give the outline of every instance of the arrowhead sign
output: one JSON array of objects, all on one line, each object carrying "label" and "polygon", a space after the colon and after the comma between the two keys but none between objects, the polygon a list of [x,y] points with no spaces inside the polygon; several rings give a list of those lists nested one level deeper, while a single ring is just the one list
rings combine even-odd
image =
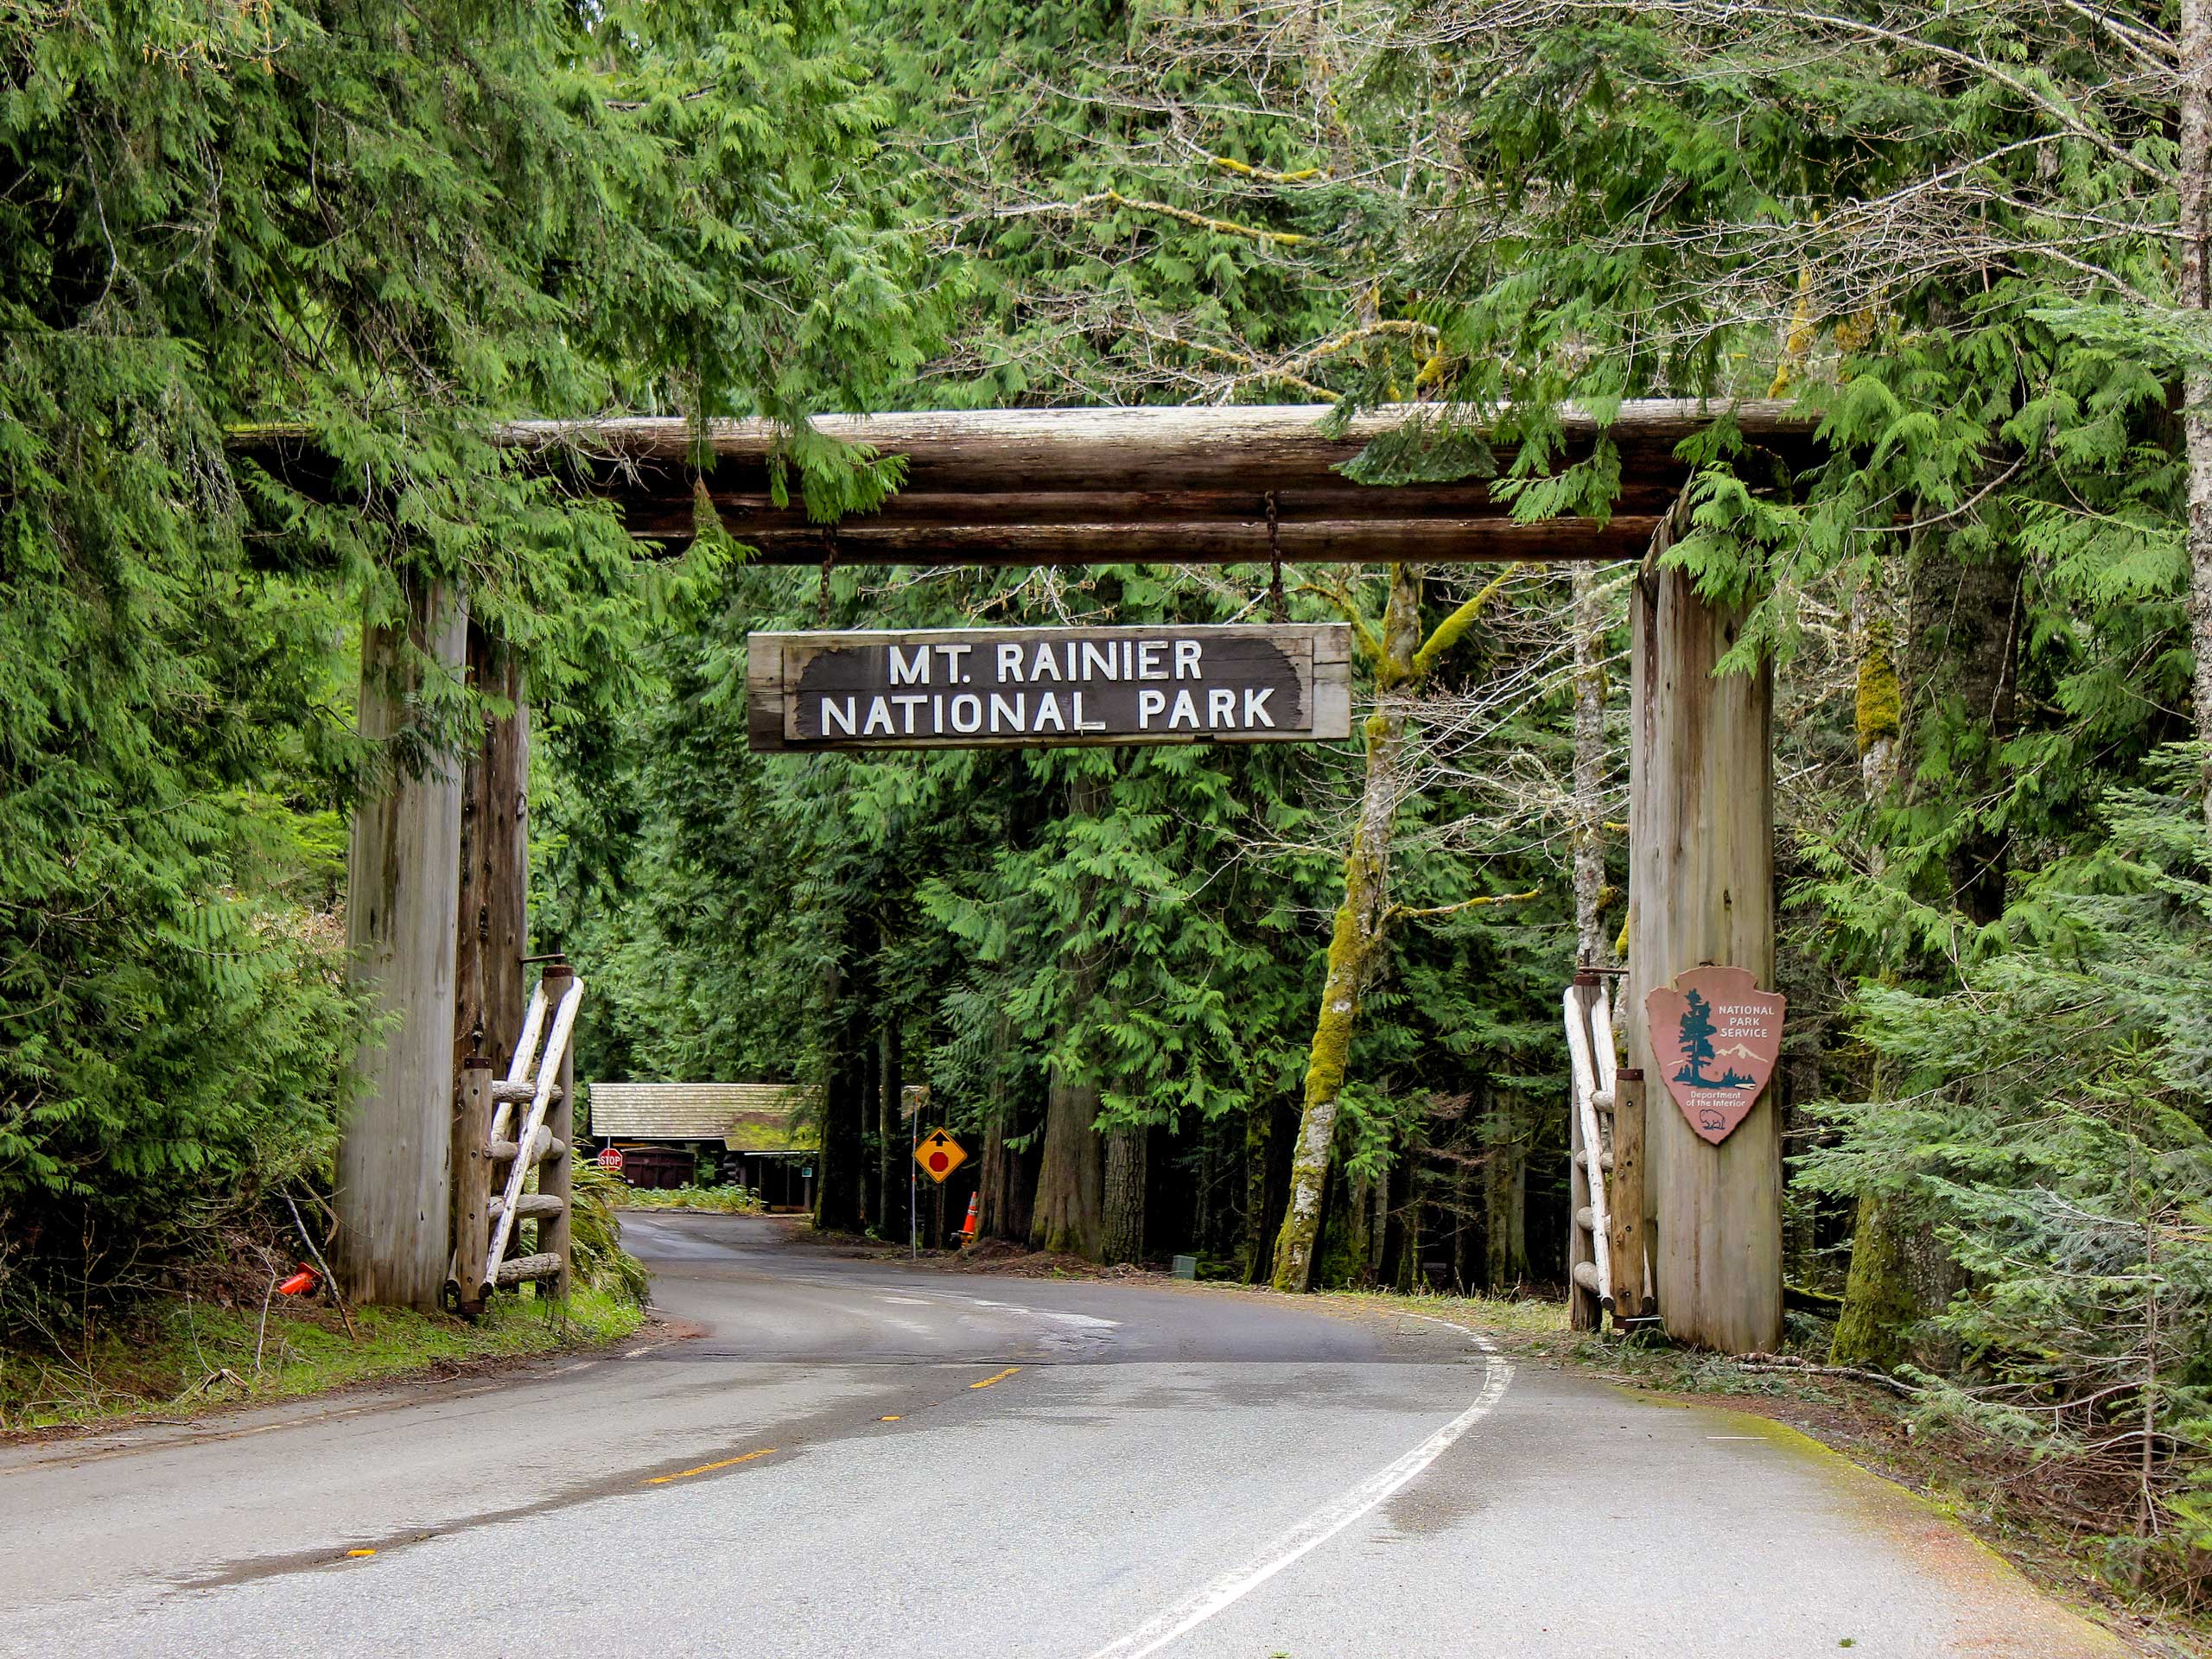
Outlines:
[{"label": "arrowhead sign", "polygon": [[923,1138],[918,1145],[914,1155],[923,1172],[941,1185],[968,1156],[957,1142],[944,1128],[938,1128]]},{"label": "arrowhead sign", "polygon": [[1672,988],[1654,988],[1646,997],[1648,1028],[1662,1078],[1692,1128],[1707,1141],[1718,1147],[1748,1116],[1778,1062],[1786,999],[1778,994],[1760,991],[1751,971],[1731,966],[1705,966],[1678,974]]}]

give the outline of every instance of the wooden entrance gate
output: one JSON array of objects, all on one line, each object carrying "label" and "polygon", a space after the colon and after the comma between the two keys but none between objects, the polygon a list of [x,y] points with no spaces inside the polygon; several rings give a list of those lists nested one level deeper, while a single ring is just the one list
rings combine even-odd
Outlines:
[{"label": "wooden entrance gate", "polygon": [[[824,418],[817,429],[906,459],[905,486],[879,511],[823,527],[775,498],[781,435],[766,423],[632,420],[505,428],[505,442],[584,467],[643,541],[688,541],[702,491],[730,534],[771,563],[936,566],[1609,560],[1643,558],[1635,606],[1629,988],[1618,999],[1629,1071],[1657,1075],[1638,1006],[1643,991],[1704,962],[1733,963],[1772,984],[1770,681],[1765,671],[1714,678],[1712,669],[1736,639],[1741,612],[1702,601],[1679,574],[1657,569],[1688,469],[1675,448],[1726,417],[1745,439],[1738,468],[1755,486],[1789,477],[1810,457],[1814,422],[1775,402],[1729,407],[1651,400],[1624,404],[1605,421],[1569,411],[1560,423],[1560,465],[1612,448],[1621,486],[1610,517],[1522,522],[1481,478],[1382,488],[1353,483],[1341,470],[1372,438],[1434,411],[1379,409],[1328,435],[1321,406],[1027,410]],[[401,1026],[361,1057],[367,1091],[341,1157],[342,1271],[354,1294],[406,1302],[435,1299],[452,1252],[439,1218],[453,1168],[458,941],[520,911],[523,864],[507,856],[465,904],[451,873],[461,866],[463,777],[434,769],[421,777],[395,776],[364,799],[355,827],[353,868],[362,969]],[[1780,1154],[1777,1113],[1759,1112],[1721,1147],[1704,1146],[1671,1111],[1648,1112],[1645,1191],[1653,1287],[1670,1332],[1710,1346],[1771,1347],[1780,1331]],[[381,735],[398,729],[410,690],[391,671],[404,654],[372,635],[364,650],[363,729]],[[415,642],[458,673],[467,621],[462,598],[431,586],[410,595]],[[264,430],[249,441],[267,464],[314,487],[327,471],[304,447]],[[526,721],[486,734],[484,777],[525,775]]]}]

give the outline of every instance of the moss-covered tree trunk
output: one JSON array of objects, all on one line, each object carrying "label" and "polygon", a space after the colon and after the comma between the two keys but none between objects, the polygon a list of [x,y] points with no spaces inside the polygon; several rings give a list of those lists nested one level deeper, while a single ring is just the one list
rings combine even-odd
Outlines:
[{"label": "moss-covered tree trunk", "polygon": [[1248,1109],[1244,1138],[1245,1203],[1242,1275],[1246,1283],[1255,1284],[1265,1281],[1270,1263],[1269,1235],[1271,1181],[1270,1168],[1274,1136],[1274,1104],[1270,1100],[1255,1100]]},{"label": "moss-covered tree trunk", "polygon": [[[1958,559],[1939,537],[1916,538],[1911,556],[1908,669],[1899,672],[1892,624],[1876,591],[1868,589],[1859,607],[1856,723],[1865,788],[1870,805],[1885,803],[1898,785],[1902,758],[1941,742],[1956,787],[1971,795],[1977,778],[1997,788],[2004,764],[1999,749],[2016,726],[2020,567],[2013,559]],[[1863,1196],[1857,1213],[1844,1305],[1830,1348],[1834,1363],[1890,1369],[1906,1360],[1938,1369],[1955,1357],[1952,1344],[1924,1326],[1966,1281],[1938,1234],[1939,1217],[1895,1188]],[[2002,831],[1976,823],[1961,836],[1946,864],[1952,900],[1970,922],[1986,925],[2001,916],[2006,895],[2010,840]],[[1882,1098],[1879,1079],[1870,1086],[1870,1098]]]},{"label": "moss-covered tree trunk", "polygon": [[1389,855],[1402,784],[1401,764],[1405,736],[1404,705],[1390,694],[1412,679],[1418,645],[1420,567],[1394,567],[1376,664],[1378,705],[1364,722],[1365,760],[1360,813],[1344,865],[1344,896],[1334,918],[1325,982],[1306,1077],[1300,1125],[1294,1145],[1289,1200],[1275,1246],[1272,1284],[1279,1291],[1303,1292],[1310,1287],[1320,1224],[1322,1195],[1362,988],[1380,957],[1388,900]]}]

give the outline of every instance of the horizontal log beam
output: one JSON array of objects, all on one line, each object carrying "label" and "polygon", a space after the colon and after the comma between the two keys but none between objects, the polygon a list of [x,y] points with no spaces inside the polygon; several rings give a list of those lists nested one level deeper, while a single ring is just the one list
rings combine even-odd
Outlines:
[{"label": "horizontal log beam", "polygon": [[493,1283],[505,1288],[526,1281],[542,1280],[557,1277],[562,1269],[562,1258],[556,1254],[536,1254],[503,1261],[494,1271]]},{"label": "horizontal log beam", "polygon": [[[1626,402],[1605,421],[1570,408],[1560,416],[1554,470],[1588,457],[1602,438],[1618,453],[1621,488],[1608,525],[1578,518],[1522,526],[1480,478],[1395,486],[1355,484],[1338,470],[1376,437],[1397,429],[1416,411],[1402,405],[1360,414],[1340,435],[1324,435],[1325,405],[927,411],[817,419],[816,432],[901,460],[902,483],[878,512],[849,516],[831,532],[808,523],[799,505],[775,504],[772,476],[790,436],[765,421],[711,422],[702,433],[671,417],[509,423],[495,435],[575,489],[613,501],[632,537],[680,546],[694,534],[694,491],[702,480],[727,531],[772,564],[817,564],[833,544],[841,563],[934,565],[1085,564],[1127,560],[1210,563],[1262,562],[1271,555],[1265,497],[1274,493],[1279,533],[1271,547],[1287,560],[1335,563],[1604,559],[1637,556],[1690,469],[1675,453],[1682,441],[1732,416],[1754,453],[1743,467],[1755,483],[1777,483],[1816,458],[1815,421],[1782,400],[1756,400],[1726,407],[1679,399]],[[306,429],[264,427],[231,432],[228,444],[319,498],[343,493]]]},{"label": "horizontal log beam", "polygon": [[[515,1082],[499,1081],[491,1085],[492,1097],[495,1103],[525,1103],[535,1100],[537,1084],[529,1081]],[[562,1090],[556,1084],[550,1092],[549,1099],[556,1101],[562,1098]]]},{"label": "horizontal log beam", "polygon": [[[565,1155],[568,1149],[565,1143],[541,1127],[533,1141],[531,1161],[535,1163]],[[493,1162],[512,1162],[519,1150],[518,1142],[499,1139],[490,1143],[489,1151]]]},{"label": "horizontal log beam", "polygon": [[[1279,524],[1357,518],[1406,519],[1508,518],[1510,505],[1483,481],[1385,488],[1324,477],[1274,491],[1249,486],[1136,489],[976,489],[907,487],[870,512],[851,514],[838,525],[840,531],[871,525],[990,525],[1179,523],[1190,521],[1267,522],[1270,494]],[[696,509],[690,477],[657,464],[606,488],[634,531],[665,530],[688,535]],[[717,474],[708,480],[708,493],[724,527],[735,536],[750,530],[823,531],[796,501],[779,505],[762,481],[726,479]],[[1669,461],[1624,477],[1611,509],[1618,513],[1663,513],[1680,491],[1681,463]]]},{"label": "horizontal log beam", "polygon": [[[820,417],[812,425],[823,435],[907,458],[911,473],[1037,482],[1053,478],[1081,487],[1127,486],[1141,478],[1184,479],[1210,471],[1229,482],[1324,474],[1418,414],[1434,423],[1444,417],[1434,407],[1386,406],[1355,416],[1340,436],[1324,435],[1328,405],[1071,408],[911,412]],[[630,462],[658,460],[686,465],[702,451],[721,461],[764,465],[787,448],[787,436],[769,422],[714,421],[699,435],[682,418],[632,417],[576,423],[517,423],[500,429],[500,440],[512,447]],[[1694,400],[1649,399],[1624,402],[1608,420],[1568,407],[1558,423],[1565,441],[1586,444],[1603,434],[1618,443],[1669,447],[1710,428],[1730,407]],[[1749,436],[1803,441],[1817,423],[1783,400],[1748,400],[1732,406],[1737,423]]]},{"label": "horizontal log beam", "polygon": [[[1065,565],[1119,563],[1266,563],[1274,556],[1289,563],[1625,559],[1640,556],[1660,515],[1617,515],[1606,523],[1577,518],[1519,525],[1506,518],[1344,521],[1284,524],[1272,538],[1265,522],[916,526],[849,519],[830,537],[818,530],[732,531],[766,565],[815,565],[833,552],[839,564]],[[673,529],[654,533],[681,539]]]},{"label": "horizontal log beam", "polygon": [[[566,1203],[560,1196],[541,1193],[525,1193],[516,1202],[515,1213],[518,1220],[550,1218],[564,1214]],[[490,1213],[495,1220],[505,1210],[505,1198],[502,1193],[490,1201]]]}]

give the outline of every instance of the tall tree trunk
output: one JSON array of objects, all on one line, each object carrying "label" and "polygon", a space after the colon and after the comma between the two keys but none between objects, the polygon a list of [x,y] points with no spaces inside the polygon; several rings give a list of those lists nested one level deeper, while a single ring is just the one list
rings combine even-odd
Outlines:
[{"label": "tall tree trunk", "polygon": [[[1056,1066],[1051,1077],[1036,1196],[1029,1230],[1033,1248],[1096,1258],[1101,1244],[1102,1156],[1095,1123],[1098,1109],[1097,1088],[1072,1082]],[[1079,1018],[1096,994],[1096,964],[1071,942],[1063,957],[1062,968],[1069,981],[1067,1005],[1071,1020]],[[1088,773],[1077,776],[1070,784],[1069,812],[1072,817],[1095,817],[1104,810],[1109,795],[1105,779]]]},{"label": "tall tree trunk", "polygon": [[879,1201],[879,1231],[886,1239],[904,1239],[907,1234],[908,1183],[904,1166],[911,1157],[905,1119],[903,1055],[899,1025],[895,1018],[886,1020],[879,1037],[879,1088],[875,1104],[878,1166],[876,1187]]},{"label": "tall tree trunk", "polygon": [[1005,1057],[1012,1041],[1010,1020],[1001,1009],[995,1022],[992,1069],[982,1169],[979,1173],[979,1227],[982,1236],[1017,1242],[1027,1240],[1031,1218],[1031,1187],[1023,1154],[1008,1144],[1009,1135],[1020,1128],[1007,1090]]},{"label": "tall tree trunk", "polygon": [[[2182,246],[2180,302],[2187,308],[2212,311],[2212,0],[2181,0],[2177,67],[2180,75],[2178,188]],[[2188,613],[2194,651],[2193,711],[2196,738],[2206,746],[2200,779],[2207,822],[2212,823],[2212,367],[2193,365],[2185,375],[2184,439],[2188,465],[2187,537],[2192,574]]]},{"label": "tall tree trunk", "polygon": [[1395,1202],[1389,1206],[1384,1218],[1380,1281],[1402,1291],[1411,1291],[1421,1285],[1422,1218],[1426,1182],[1424,1164],[1418,1153],[1410,1148],[1395,1166],[1385,1191],[1395,1191]]},{"label": "tall tree trunk", "polygon": [[455,964],[455,1065],[472,1052],[489,1056],[503,1077],[519,1037],[527,1001],[523,957],[529,954],[527,934],[529,743],[520,657],[473,620],[467,635],[467,669],[470,683],[481,693],[512,705],[508,715],[486,715],[480,741],[466,756],[462,779],[462,828]]},{"label": "tall tree trunk", "polygon": [[1464,1294],[1470,1286],[1469,1260],[1467,1245],[1470,1231],[1467,1224],[1470,1211],[1471,1179],[1470,1168],[1463,1160],[1456,1163],[1452,1179],[1452,1200],[1451,1257],[1454,1289]]},{"label": "tall tree trunk", "polygon": [[1096,1258],[1100,1249],[1102,1217],[1102,1165],[1100,1139],[1093,1128],[1098,1109],[1098,1092],[1094,1087],[1072,1084],[1055,1074],[1048,1090],[1044,1147],[1029,1233],[1033,1249]]},{"label": "tall tree trunk", "polygon": [[[1926,747],[1937,706],[1947,704],[1981,733],[1978,780],[1994,786],[2003,772],[1999,747],[2015,727],[2020,569],[2013,560],[1960,562],[1939,539],[1929,538],[1913,549],[1908,663],[1910,697],[1896,669],[1893,639],[1878,593],[1866,595],[1858,655],[1858,721],[1863,783],[1870,803],[1878,804],[1896,788],[1905,753]],[[1903,1192],[1866,1193],[1855,1220],[1844,1304],[1830,1349],[1834,1363],[1890,1368],[1909,1361],[1939,1368],[1955,1357],[1953,1344],[1923,1328],[1967,1281],[1938,1235],[1940,1219]],[[1963,837],[1947,865],[1954,900],[1970,922],[1986,925],[2001,916],[2005,899],[2009,843],[2002,831],[1977,828]],[[1953,779],[1961,794],[1978,794],[1975,775]],[[1871,1098],[1881,1098],[1885,1084],[1878,1074],[1869,1085]]]},{"label": "tall tree trunk", "polygon": [[1245,1202],[1242,1279],[1250,1285],[1265,1281],[1269,1266],[1270,1156],[1275,1107],[1272,1099],[1255,1098],[1248,1108],[1244,1139]]},{"label": "tall tree trunk", "polygon": [[1303,1292],[1311,1287],[1315,1248],[1322,1219],[1322,1189],[1330,1165],[1336,1122],[1363,988],[1379,963],[1388,906],[1389,855],[1403,780],[1400,766],[1405,736],[1405,706],[1393,693],[1413,676],[1419,642],[1420,566],[1393,566],[1377,669],[1377,706],[1364,722],[1365,766],[1360,815],[1344,864],[1344,896],[1334,920],[1321,1002],[1310,1051],[1300,1124],[1294,1147],[1289,1200],[1276,1243],[1272,1283],[1278,1291]]},{"label": "tall tree trunk", "polygon": [[1148,1133],[1144,1128],[1118,1129],[1106,1138],[1103,1177],[1103,1204],[1100,1259],[1107,1263],[1132,1262],[1141,1260],[1144,1250]]},{"label": "tall tree trunk", "polygon": [[450,1264],[450,1179],[454,1069],[456,917],[461,859],[461,769],[416,721],[423,682],[431,674],[461,675],[465,659],[467,601],[447,584],[410,578],[406,632],[369,626],[363,635],[359,729],[378,750],[379,773],[356,804],[349,850],[346,919],[350,982],[389,1022],[360,1047],[355,1063],[362,1095],[346,1113],[336,1158],[337,1271],[353,1300],[436,1307]]},{"label": "tall tree trunk", "polygon": [[1891,607],[1875,573],[1869,575],[1852,601],[1852,616],[1856,658],[1854,721],[1864,798],[1869,804],[1878,805],[1887,800],[1896,779],[1903,716],[1902,685],[1897,664],[1896,626]]},{"label": "tall tree trunk", "polygon": [[1609,967],[1611,957],[1601,920],[1605,894],[1605,861],[1603,838],[1603,797],[1606,753],[1604,720],[1606,685],[1605,670],[1605,625],[1595,569],[1579,563],[1572,569],[1574,696],[1572,847],[1578,966],[1594,968]]},{"label": "tall tree trunk", "polygon": [[1526,1192],[1527,1146],[1516,1135],[1492,1141],[1487,1150],[1484,1166],[1486,1289],[1494,1295],[1525,1283],[1530,1275],[1527,1243]]},{"label": "tall tree trunk", "polygon": [[858,1091],[854,1111],[856,1127],[855,1146],[861,1164],[856,1174],[861,1200],[861,1226],[884,1236],[880,1147],[878,1136],[880,1112],[882,1071],[880,1036],[862,1027],[858,1035],[856,1058]]},{"label": "tall tree trunk", "polygon": [[829,982],[832,1049],[825,1083],[814,1223],[823,1231],[856,1231],[861,1227],[867,1173],[862,1118],[866,1116],[871,1042],[868,964],[858,959],[863,946],[857,936],[849,940],[852,965],[833,970]]}]

